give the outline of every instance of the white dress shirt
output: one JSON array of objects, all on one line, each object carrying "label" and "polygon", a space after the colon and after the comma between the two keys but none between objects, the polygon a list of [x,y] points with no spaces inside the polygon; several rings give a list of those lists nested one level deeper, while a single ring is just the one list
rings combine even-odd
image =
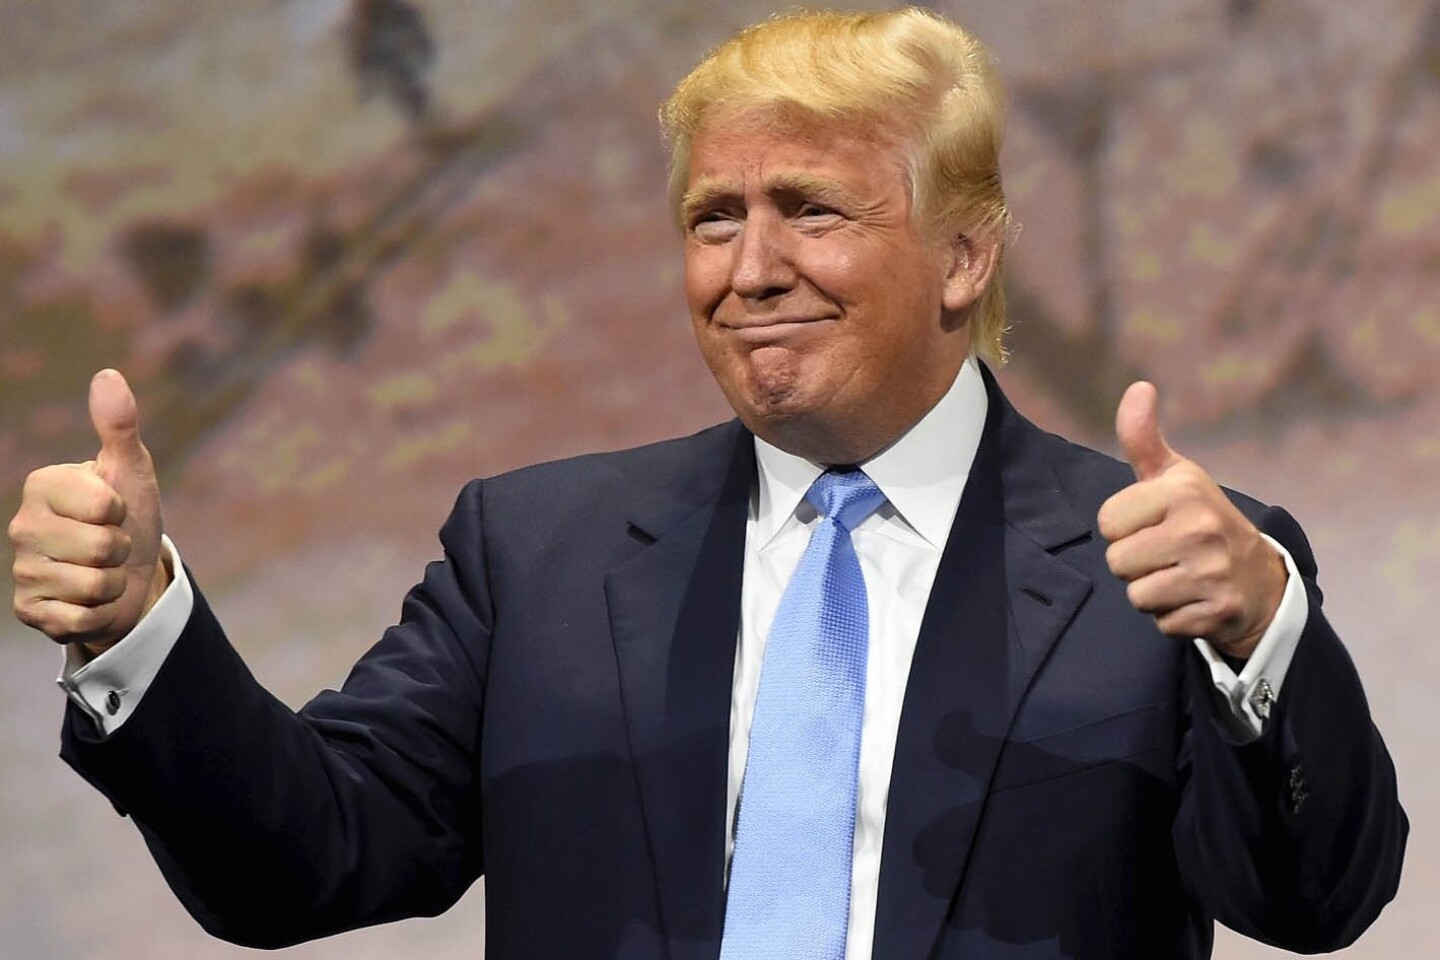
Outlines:
[{"label": "white dress shirt", "polygon": [[[870,960],[873,939],[880,860],[890,778],[903,696],[924,610],[982,433],[988,401],[977,365],[970,359],[937,405],[896,442],[862,465],[888,502],[853,530],[852,539],[866,584],[870,619],[865,706],[862,725],[851,898],[846,960]],[[733,851],[735,808],[742,781],[764,646],[781,595],[807,543],[817,516],[802,497],[823,468],[755,439],[759,475],[747,524],[740,627],[733,684],[727,799],[726,866]],[[106,736],[128,720],[179,637],[193,609],[194,598],[177,548],[165,538],[175,578],[154,607],[128,636],[86,664],[69,648],[58,683]],[[1225,718],[1237,743],[1259,737],[1309,613],[1296,569],[1288,553],[1271,539],[1290,571],[1285,593],[1271,625],[1238,677],[1204,640],[1194,641],[1209,665],[1215,686],[1232,711]]]}]

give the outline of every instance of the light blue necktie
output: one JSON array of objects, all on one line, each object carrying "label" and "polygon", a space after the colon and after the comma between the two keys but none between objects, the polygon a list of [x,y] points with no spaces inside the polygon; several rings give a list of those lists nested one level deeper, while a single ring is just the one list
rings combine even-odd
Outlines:
[{"label": "light blue necktie", "polygon": [[868,605],[865,585],[849,532],[884,502],[885,497],[862,471],[822,473],[805,496],[822,517],[780,600],[764,653],[737,820],[720,960],[842,960],[848,922],[857,779],[866,672]]}]

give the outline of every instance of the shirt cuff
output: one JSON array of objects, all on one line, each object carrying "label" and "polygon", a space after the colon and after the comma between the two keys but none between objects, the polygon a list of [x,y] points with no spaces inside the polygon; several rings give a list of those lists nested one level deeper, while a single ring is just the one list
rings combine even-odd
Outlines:
[{"label": "shirt cuff", "polygon": [[84,662],[74,645],[67,645],[61,672],[56,681],[75,705],[92,719],[102,735],[108,736],[117,731],[134,711],[188,622],[194,603],[193,591],[177,550],[169,537],[162,535],[162,548],[168,552],[173,573],[172,581],[151,609],[127,636],[89,662]]},{"label": "shirt cuff", "polygon": [[1281,556],[1288,572],[1286,587],[1272,621],[1253,652],[1238,675],[1207,641],[1198,637],[1193,641],[1209,667],[1213,684],[1228,708],[1222,711],[1222,721],[1236,743],[1248,743],[1260,737],[1279,697],[1285,676],[1308,620],[1308,600],[1298,570],[1289,552],[1270,536],[1261,534]]}]

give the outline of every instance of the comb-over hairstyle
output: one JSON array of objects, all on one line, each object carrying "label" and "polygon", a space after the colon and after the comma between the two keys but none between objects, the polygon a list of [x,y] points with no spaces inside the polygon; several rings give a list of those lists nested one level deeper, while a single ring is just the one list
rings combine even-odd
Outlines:
[{"label": "comb-over hairstyle", "polygon": [[916,228],[932,238],[994,235],[997,267],[972,317],[971,349],[982,358],[1003,363],[1006,316],[1000,262],[1011,225],[998,165],[1005,124],[1004,92],[991,52],[955,23],[929,11],[913,7],[883,12],[794,11],[746,28],[707,55],[679,85],[658,114],[671,153],[669,192],[677,213],[686,188],[691,143],[707,122],[753,113],[772,113],[779,120],[824,126],[867,124],[907,145],[912,209]]}]

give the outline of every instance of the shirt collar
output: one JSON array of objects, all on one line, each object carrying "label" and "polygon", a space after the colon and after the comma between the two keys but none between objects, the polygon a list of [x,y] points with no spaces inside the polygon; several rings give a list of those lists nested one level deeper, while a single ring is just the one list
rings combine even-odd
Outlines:
[{"label": "shirt collar", "polygon": [[[967,358],[951,387],[925,416],[892,444],[860,465],[876,484],[899,516],[936,549],[943,549],[980,442],[989,400],[975,359]],[[824,469],[819,465],[790,454],[755,436],[758,476],[755,539],[761,547],[770,541],[799,506],[808,488]]]}]

